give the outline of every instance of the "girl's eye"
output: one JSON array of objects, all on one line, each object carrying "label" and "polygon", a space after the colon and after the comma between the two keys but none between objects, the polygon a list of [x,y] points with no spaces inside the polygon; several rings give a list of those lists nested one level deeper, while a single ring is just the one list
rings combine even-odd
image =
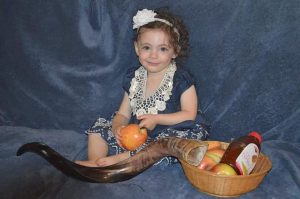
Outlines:
[{"label": "girl's eye", "polygon": [[142,49],[145,50],[149,50],[151,48],[148,46],[143,46]]},{"label": "girl's eye", "polygon": [[160,50],[163,52],[164,52],[168,51],[168,48],[164,47],[163,46]]}]

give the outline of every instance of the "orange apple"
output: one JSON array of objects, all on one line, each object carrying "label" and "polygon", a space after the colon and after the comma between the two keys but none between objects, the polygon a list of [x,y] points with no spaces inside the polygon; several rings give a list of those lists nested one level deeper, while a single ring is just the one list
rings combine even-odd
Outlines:
[{"label": "orange apple", "polygon": [[120,141],[122,146],[127,150],[132,151],[134,150],[141,145],[146,142],[148,136],[146,128],[140,128],[139,125],[135,124],[130,124],[120,129],[121,137],[122,137]]},{"label": "orange apple", "polygon": [[209,150],[217,148],[221,148],[221,142],[217,141],[205,141],[208,145],[208,149],[206,150]]},{"label": "orange apple", "polygon": [[215,173],[219,175],[226,175],[230,176],[237,175],[236,171],[230,166],[226,164],[222,163],[219,163],[213,167],[210,171]]}]

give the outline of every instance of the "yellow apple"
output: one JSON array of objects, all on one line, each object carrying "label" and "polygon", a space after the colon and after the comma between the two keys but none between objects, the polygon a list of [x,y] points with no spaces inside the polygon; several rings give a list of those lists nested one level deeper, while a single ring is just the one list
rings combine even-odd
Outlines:
[{"label": "yellow apple", "polygon": [[236,171],[230,166],[226,164],[222,163],[219,163],[213,167],[210,171],[215,173],[219,175],[226,175],[230,176],[237,175]]}]

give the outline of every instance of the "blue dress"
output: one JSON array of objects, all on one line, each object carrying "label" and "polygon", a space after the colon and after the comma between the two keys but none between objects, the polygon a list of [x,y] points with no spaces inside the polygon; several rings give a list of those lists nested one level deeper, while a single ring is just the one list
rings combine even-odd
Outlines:
[{"label": "blue dress", "polygon": [[[171,65],[161,84],[155,93],[147,99],[144,98],[143,94],[147,77],[147,73],[144,67],[132,68],[129,69],[123,79],[123,89],[129,96],[132,112],[130,123],[140,123],[137,119],[137,115],[146,113],[155,114],[173,113],[180,110],[180,98],[183,92],[195,84],[191,75],[185,70],[181,68],[177,68],[175,65]],[[148,138],[147,142],[134,151],[129,153],[133,155],[149,144],[149,143],[161,138],[173,136],[184,138],[203,140],[207,140],[209,133],[209,126],[203,116],[199,113],[194,121],[186,121],[170,126],[158,125],[152,131],[148,131]],[[94,133],[99,133],[107,142],[109,146],[109,155],[121,153],[126,151],[118,145],[111,130],[113,115],[111,119],[98,118],[91,128],[86,131],[87,134]],[[163,161],[167,161],[167,164],[176,163],[177,159],[171,157],[167,157],[160,160],[157,164]]]}]

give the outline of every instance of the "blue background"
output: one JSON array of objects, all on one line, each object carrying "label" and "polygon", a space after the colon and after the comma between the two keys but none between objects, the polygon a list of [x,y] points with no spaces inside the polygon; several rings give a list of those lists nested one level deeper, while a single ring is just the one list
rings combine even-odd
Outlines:
[{"label": "blue background", "polygon": [[[185,181],[180,166],[165,168],[152,168],[148,174],[142,174],[132,181],[119,184],[99,185],[80,182],[67,178],[38,157],[29,154],[20,158],[14,155],[20,145],[30,141],[44,141],[69,158],[74,159],[85,155],[86,143],[83,131],[89,127],[98,116],[109,117],[117,110],[122,97],[122,76],[129,67],[137,66],[138,62],[133,47],[132,18],[137,9],[167,7],[182,18],[189,30],[190,35],[191,53],[184,65],[196,77],[198,97],[200,101],[199,108],[205,115],[212,126],[210,139],[226,141],[244,135],[253,129],[262,133],[264,141],[263,150],[273,162],[273,169],[259,189],[244,196],[250,198],[296,198],[300,193],[300,99],[300,1],[296,0],[283,1],[275,0],[229,0],[182,0],[178,1],[164,0],[73,0],[59,1],[29,0],[25,1],[11,0],[0,0],[0,112],[1,168],[0,194],[8,198],[17,198],[21,195],[25,198],[35,198],[100,197],[101,193],[110,198],[121,196],[124,191],[132,194],[126,195],[133,198],[138,197],[196,198],[205,197]],[[169,189],[157,192],[157,179],[147,183],[148,188],[139,188],[136,183],[157,174],[166,187],[173,187],[168,172],[179,176],[177,190],[168,195]],[[19,178],[26,172],[25,177]],[[58,188],[64,184],[63,189]]]}]

